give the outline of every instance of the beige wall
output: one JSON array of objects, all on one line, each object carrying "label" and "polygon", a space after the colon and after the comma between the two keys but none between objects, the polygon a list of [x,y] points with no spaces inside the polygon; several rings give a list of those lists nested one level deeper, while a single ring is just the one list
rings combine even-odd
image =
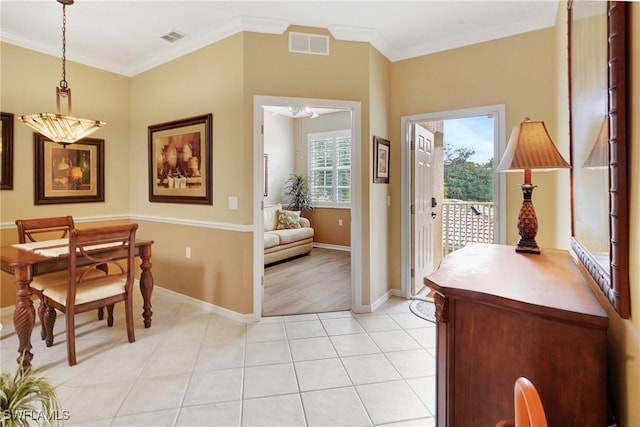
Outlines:
[{"label": "beige wall", "polygon": [[[555,49],[555,30],[551,28],[397,62],[392,65],[392,103],[391,136],[392,142],[400,139],[401,116],[467,108],[487,105],[506,104],[506,130],[508,135],[513,125],[523,121],[525,117],[545,121],[553,141],[567,139],[569,135],[558,135],[556,113],[556,56],[549,53]],[[532,195],[539,223],[537,241],[541,247],[556,247],[556,177],[568,171],[533,173],[533,182],[539,186]],[[522,193],[519,186],[523,179],[519,173],[506,174],[506,204],[507,244],[515,244],[518,239],[516,225],[518,213],[522,202]],[[394,202],[390,215],[390,229],[395,231],[390,241],[391,284],[396,288],[400,289],[401,271],[401,206]],[[401,153],[400,144],[392,144],[391,166],[392,172],[390,192],[393,200],[399,201],[401,197],[400,177],[399,173]]]},{"label": "beige wall", "polygon": [[[252,224],[252,156],[247,156],[244,131],[242,126],[244,114],[242,79],[243,62],[242,55],[243,39],[242,34],[238,34],[131,78],[130,126],[131,184],[130,210],[132,214],[154,214],[165,217],[210,221],[235,224]],[[213,205],[192,205],[161,203],[149,203],[148,198],[148,171],[146,164],[148,147],[147,130],[150,125],[206,114],[213,113]],[[228,209],[229,196],[239,197],[239,210]]]},{"label": "beige wall", "polygon": [[[390,140],[391,152],[396,151],[396,156],[400,156],[396,147],[400,147],[400,138],[390,133],[391,103],[391,76],[392,64],[374,48],[369,48],[370,68],[369,84],[370,96],[370,132],[367,137],[363,136],[363,147],[367,152],[363,166],[363,187],[369,187],[369,209],[368,216],[370,223],[370,232],[368,236],[370,249],[370,297],[364,302],[372,304],[384,296],[390,287],[390,267],[389,262],[391,251],[390,240],[400,234],[390,221],[390,209],[387,205],[387,198],[391,184],[373,183],[373,137],[377,136]],[[391,166],[389,183],[400,181],[399,167],[395,171]],[[396,198],[396,206],[399,206],[400,198]]]},{"label": "beige wall", "polygon": [[73,115],[106,121],[109,125],[91,136],[105,141],[105,202],[44,205],[34,206],[33,130],[18,120],[19,115],[43,112],[55,113],[56,103],[55,90],[61,78],[60,58],[39,53],[0,42],[1,66],[1,111],[14,114],[14,190],[3,190],[0,194],[0,223],[12,223],[18,218],[70,215],[78,217],[126,214],[129,209],[129,101],[130,78],[67,61],[67,79],[73,95]]},{"label": "beige wall", "polygon": [[[204,227],[185,226],[173,224],[144,221],[135,221],[140,224],[139,235],[154,236],[152,267],[155,282],[164,288],[243,314],[251,313],[253,309],[253,299],[246,296],[253,296],[252,266],[253,252],[252,233]],[[191,259],[185,259],[185,246],[191,247]]]},{"label": "beige wall", "polygon": [[268,156],[268,194],[264,201],[266,206],[276,204],[280,202],[286,204],[287,202],[283,196],[286,182],[294,171],[296,147],[295,142],[295,120],[282,115],[275,115],[267,111],[264,115],[264,132],[263,136],[264,146],[264,151]]},{"label": "beige wall", "polygon": [[[347,247],[351,246],[350,232],[351,222],[351,210],[339,208],[315,208],[312,215],[306,215],[310,220],[311,224],[314,229],[314,242]],[[338,224],[340,220],[342,225]]]},{"label": "beige wall", "polygon": [[[252,232],[244,231],[241,225],[252,224],[252,151],[245,147],[246,142],[242,124],[245,111],[242,82],[243,58],[243,34],[238,34],[131,78],[130,110],[130,213],[142,219],[139,234],[155,240],[152,262],[155,283],[162,287],[244,314],[252,313],[253,280],[251,267],[253,258]],[[212,153],[213,157],[213,206],[148,202],[147,131],[149,125],[200,115],[213,113]],[[238,209],[229,209],[228,197],[238,197]],[[159,217],[161,222],[144,221],[148,216]],[[186,247],[191,248],[191,260],[185,257]]]},{"label": "beige wall", "polygon": [[[246,142],[247,156],[251,156],[253,123],[252,108],[254,95],[295,97],[355,101],[362,102],[361,132],[362,136],[362,169],[361,178],[363,183],[369,182],[370,160],[370,147],[368,143],[370,122],[369,111],[370,46],[365,43],[337,41],[331,38],[330,56],[293,54],[288,52],[288,35],[269,35],[253,33],[244,33],[244,91],[245,113],[243,125]],[[387,264],[387,258],[373,259],[369,254],[369,197],[368,186],[362,185],[362,210],[363,222],[359,225],[362,236],[362,299],[366,305],[370,299],[369,288],[371,263]],[[299,31],[323,34],[329,34],[324,30],[309,28],[290,27],[288,31]]]}]

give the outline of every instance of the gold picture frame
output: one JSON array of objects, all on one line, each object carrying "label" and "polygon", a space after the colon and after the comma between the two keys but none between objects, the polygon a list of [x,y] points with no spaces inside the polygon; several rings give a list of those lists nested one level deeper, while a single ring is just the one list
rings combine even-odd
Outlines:
[{"label": "gold picture frame", "polygon": [[212,113],[204,115],[148,126],[149,174],[149,202],[201,204],[212,204]]},{"label": "gold picture frame", "polygon": [[34,175],[34,205],[69,203],[104,202],[104,139],[85,138],[75,143],[64,147],[40,134],[34,133],[35,170]]}]

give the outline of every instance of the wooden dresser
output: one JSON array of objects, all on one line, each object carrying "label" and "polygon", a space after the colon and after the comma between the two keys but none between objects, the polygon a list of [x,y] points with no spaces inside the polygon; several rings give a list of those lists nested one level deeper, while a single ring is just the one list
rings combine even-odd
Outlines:
[{"label": "wooden dresser", "polygon": [[570,254],[559,250],[545,250],[540,255],[516,253],[513,246],[486,244],[470,244],[446,256],[437,271],[424,279],[424,283],[436,292],[437,341],[437,427],[493,427],[499,420],[514,417],[513,389],[516,378],[523,376],[531,380],[541,396],[549,427],[590,426],[604,427],[607,421],[606,362],[606,334],[609,319]]}]

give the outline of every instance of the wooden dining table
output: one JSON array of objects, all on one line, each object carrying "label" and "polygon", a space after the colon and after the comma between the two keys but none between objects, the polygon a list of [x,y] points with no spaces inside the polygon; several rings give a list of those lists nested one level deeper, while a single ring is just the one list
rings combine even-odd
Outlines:
[{"label": "wooden dining table", "polygon": [[[33,277],[51,272],[63,270],[68,268],[68,253],[62,253],[55,256],[48,256],[33,250],[28,250],[12,245],[0,246],[0,269],[14,276],[16,288],[15,293],[15,308],[13,317],[14,327],[19,340],[18,356],[17,361],[25,368],[30,367],[33,358],[31,341],[31,337],[35,324],[35,310],[31,299],[32,293],[30,286]],[[143,301],[143,315],[145,329],[151,327],[152,313],[151,298],[154,286],[150,260],[153,240],[135,240],[136,254],[141,260],[141,274],[139,283]]]}]

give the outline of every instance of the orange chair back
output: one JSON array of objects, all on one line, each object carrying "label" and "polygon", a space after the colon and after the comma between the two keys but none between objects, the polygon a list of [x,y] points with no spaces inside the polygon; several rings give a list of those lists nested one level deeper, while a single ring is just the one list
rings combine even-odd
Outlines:
[{"label": "orange chair back", "polygon": [[543,406],[538,393],[531,381],[524,377],[520,377],[516,381],[514,389],[515,417],[515,427],[548,427]]}]

